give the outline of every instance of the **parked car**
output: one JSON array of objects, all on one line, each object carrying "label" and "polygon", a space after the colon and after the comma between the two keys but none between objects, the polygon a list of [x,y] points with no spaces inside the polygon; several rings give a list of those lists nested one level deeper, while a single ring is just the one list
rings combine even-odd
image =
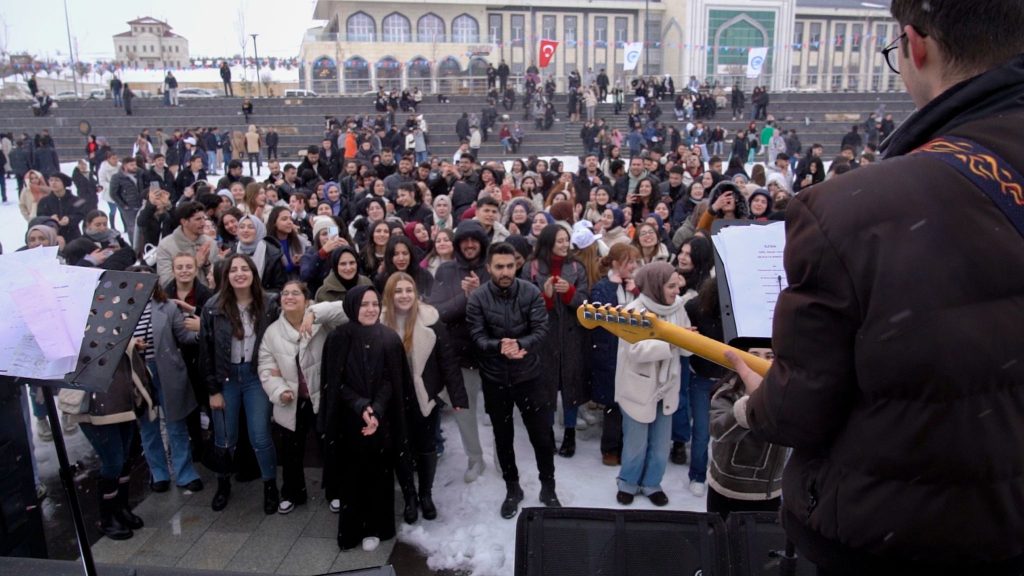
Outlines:
[{"label": "parked car", "polygon": [[81,99],[82,97],[81,95],[72,90],[73,91],[61,91],[51,96],[56,101],[65,101]]},{"label": "parked car", "polygon": [[183,88],[178,90],[178,98],[209,98],[218,97],[219,95],[216,91],[200,88]]},{"label": "parked car", "polygon": [[93,100],[102,100],[108,98],[106,89],[99,88],[101,89],[93,89],[89,91],[88,99]]},{"label": "parked car", "polygon": [[305,97],[318,97],[319,95],[315,92],[311,90],[299,89],[286,89],[284,92],[284,97],[289,98],[296,97],[300,98]]}]

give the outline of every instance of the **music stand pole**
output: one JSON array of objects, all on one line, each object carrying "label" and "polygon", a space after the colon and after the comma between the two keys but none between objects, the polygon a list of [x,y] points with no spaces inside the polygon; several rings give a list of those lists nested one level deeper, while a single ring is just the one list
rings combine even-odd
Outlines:
[{"label": "music stand pole", "polygon": [[41,386],[53,437],[53,443],[57,453],[61,482],[67,497],[73,520],[85,576],[97,576],[96,568],[89,544],[84,518],[78,498],[74,480],[73,469],[68,458],[60,417],[52,390],[48,385]]}]

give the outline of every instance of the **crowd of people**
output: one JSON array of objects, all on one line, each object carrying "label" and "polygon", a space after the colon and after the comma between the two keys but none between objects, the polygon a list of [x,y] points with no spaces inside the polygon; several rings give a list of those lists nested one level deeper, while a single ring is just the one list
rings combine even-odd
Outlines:
[{"label": "crowd of people", "polygon": [[[216,127],[140,132],[131,150],[114,151],[102,137],[88,137],[83,156],[70,177],[62,173],[49,135],[8,137],[22,214],[28,224],[25,249],[57,245],[66,264],[156,274],[160,279],[113,388],[84,404],[64,406],[71,429],[77,422],[101,457],[101,531],[110,538],[127,538],[144,522],[127,508],[130,444],[138,433],[155,491],[204,489],[192,460],[201,460],[218,478],[211,506],[220,511],[230,504],[233,475],[263,479],[265,512],[287,514],[308,501],[303,462],[307,435],[314,429],[323,455],[325,497],[339,517],[338,546],[371,548],[394,534],[393,478],[403,494],[405,522],[434,519],[433,482],[443,444],[441,412],[451,408],[467,459],[464,480],[473,483],[486,469],[477,418],[481,408],[490,419],[506,494],[498,513],[512,519],[524,497],[513,444],[517,407],[534,451],[544,505],[559,506],[554,457],[575,458],[577,429],[601,426],[600,461],[619,470],[614,502],[629,506],[639,494],[661,507],[670,504],[661,484],[667,464],[689,464],[689,489],[717,512],[778,507],[782,451],[737,433],[731,410],[741,388],[725,369],[663,342],[628,344],[605,332],[584,330],[574,312],[586,300],[647,309],[662,318],[718,339],[723,338],[709,233],[715,219],[780,220],[792,195],[856,165],[853,158],[837,157],[827,173],[817,144],[804,156],[798,138],[783,138],[773,119],[736,135],[728,155],[720,129],[705,129],[707,92],[682,90],[685,125],[663,125],[658,101],[675,101],[672,81],[638,80],[625,138],[593,114],[592,105],[609,87],[603,71],[570,81],[570,120],[581,121],[585,150],[578,172],[567,172],[557,159],[515,158],[509,163],[478,160],[480,142],[495,131],[512,156],[523,133],[502,120],[493,97],[479,115],[464,113],[455,126],[462,143],[452,156],[429,155],[427,120],[416,110],[422,95],[379,92],[376,114],[326,118],[322,141],[305,149],[300,161],[280,163],[274,129],[220,132]],[[146,381],[153,410],[131,410],[133,381]],[[751,444],[771,457],[751,469],[736,462]],[[539,80],[527,91],[526,105],[554,106]],[[554,438],[556,413],[560,414],[561,440]],[[265,152],[270,173],[260,174]]]}]

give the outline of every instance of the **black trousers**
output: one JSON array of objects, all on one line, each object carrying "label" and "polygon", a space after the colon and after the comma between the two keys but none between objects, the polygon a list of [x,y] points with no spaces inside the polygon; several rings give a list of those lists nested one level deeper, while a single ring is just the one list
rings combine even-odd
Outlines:
[{"label": "black trousers", "polygon": [[604,416],[601,440],[601,450],[602,454],[612,454],[621,455],[623,445],[622,416],[621,410],[616,402],[604,407]]},{"label": "black trousers", "polygon": [[707,511],[711,513],[718,513],[726,520],[731,512],[777,512],[781,504],[781,497],[777,497],[772,499],[751,501],[734,499],[721,494],[715,490],[713,486],[708,485],[707,500]]},{"label": "black trousers", "polygon": [[313,411],[310,399],[305,398],[297,400],[295,430],[289,430],[275,423],[280,434],[282,450],[278,454],[279,461],[282,468],[283,482],[281,490],[281,498],[296,503],[305,503],[307,496],[304,469],[304,459],[307,437],[311,428],[315,426],[316,418]]},{"label": "black trousers", "polygon": [[493,382],[484,377],[482,381],[485,409],[491,420],[495,436],[496,449],[504,480],[510,482],[520,480],[514,452],[514,425],[513,416],[514,408],[518,407],[535,454],[540,481],[554,480],[554,463],[555,443],[552,425],[553,412],[545,398],[546,392],[542,383],[538,380],[512,385]]}]

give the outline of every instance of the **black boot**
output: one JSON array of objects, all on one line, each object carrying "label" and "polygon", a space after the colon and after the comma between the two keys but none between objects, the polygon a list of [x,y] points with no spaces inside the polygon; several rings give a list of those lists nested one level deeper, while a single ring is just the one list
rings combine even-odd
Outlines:
[{"label": "black boot", "polygon": [[264,481],[264,504],[263,506],[265,514],[270,515],[277,513],[279,504],[280,502],[276,479]]},{"label": "black boot", "polygon": [[432,487],[436,471],[437,463],[437,457],[435,453],[427,453],[419,456],[417,464],[417,468],[419,480],[419,500],[423,518],[426,520],[434,520],[437,516],[437,510],[435,505],[432,500]]},{"label": "black boot", "polygon": [[117,512],[118,504],[117,499],[118,483],[117,479],[106,479],[100,478],[97,492],[99,499],[100,519],[99,530],[103,535],[114,540],[126,540],[132,538],[133,531],[119,520]]},{"label": "black boot", "polygon": [[540,501],[547,507],[561,507],[561,504],[557,497],[555,490],[555,480],[553,479],[541,481],[541,489],[539,497]]},{"label": "black boot", "polygon": [[137,530],[144,527],[144,523],[142,519],[132,513],[129,504],[129,488],[130,476],[125,475],[120,478],[118,484],[115,515],[122,524],[133,530]]},{"label": "black boot", "polygon": [[395,469],[396,477],[402,492],[404,500],[403,519],[406,524],[413,524],[418,520],[419,514],[419,505],[414,478],[414,471],[415,465],[411,454],[406,453],[400,457]]},{"label": "black boot", "polygon": [[511,519],[517,514],[519,503],[524,499],[524,493],[518,481],[506,481],[507,493],[506,497],[501,506],[500,512],[502,517],[506,519]]},{"label": "black boot", "polygon": [[565,428],[563,441],[558,451],[558,455],[568,458],[570,458],[574,456],[576,450],[575,433],[576,432],[575,428]]},{"label": "black boot", "polygon": [[673,442],[670,454],[670,460],[673,464],[680,465],[685,465],[687,461],[686,445],[682,442]]},{"label": "black boot", "polygon": [[230,476],[220,476],[218,479],[218,483],[217,490],[213,498],[211,505],[213,511],[221,511],[227,506],[231,493],[231,483]]}]

